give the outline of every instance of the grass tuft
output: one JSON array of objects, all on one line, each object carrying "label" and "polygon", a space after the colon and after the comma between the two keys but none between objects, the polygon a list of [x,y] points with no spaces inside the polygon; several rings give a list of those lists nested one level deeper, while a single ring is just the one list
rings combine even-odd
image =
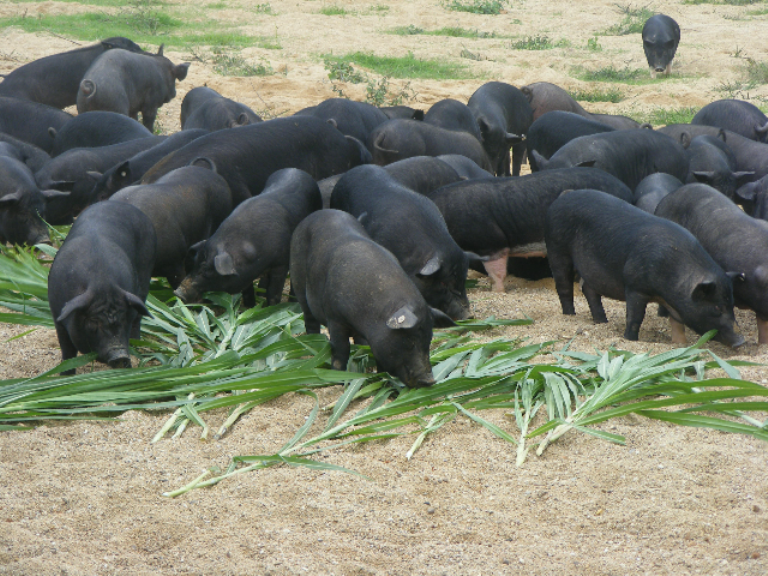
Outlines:
[{"label": "grass tuft", "polygon": [[326,16],[345,16],[351,13],[344,8],[345,7],[334,5],[330,6],[324,6],[320,9],[319,13]]},{"label": "grass tuft", "polygon": [[625,97],[623,92],[616,88],[605,90],[595,88],[588,90],[579,90],[570,92],[571,97],[578,101],[595,102],[606,102],[617,103],[622,101]]},{"label": "grass tuft", "polygon": [[588,70],[578,67],[575,70],[577,77],[585,81],[618,82],[625,82],[634,81],[648,77],[648,72],[644,69],[616,68],[613,65],[595,70]]},{"label": "grass tuft", "polygon": [[693,118],[700,109],[700,107],[683,107],[670,109],[657,108],[649,112],[632,114],[639,123],[649,123],[655,126],[664,126],[674,124],[689,124]]},{"label": "grass tuft", "polygon": [[468,13],[490,15],[499,15],[505,8],[506,2],[502,0],[448,0],[442,4],[445,9],[453,11],[468,12]]},{"label": "grass tuft", "polygon": [[367,69],[379,75],[391,78],[410,79],[466,79],[474,77],[466,66],[445,61],[418,58],[411,52],[402,57],[377,56],[369,52],[355,52],[340,56],[326,55],[323,60],[327,63],[343,63],[354,64]]},{"label": "grass tuft", "polygon": [[646,21],[656,13],[646,7],[634,8],[630,4],[625,6],[617,5],[617,10],[624,15],[623,19],[617,24],[603,31],[602,35],[626,35],[640,33]]},{"label": "grass tuft", "polygon": [[534,36],[529,36],[517,41],[511,43],[511,48],[517,50],[545,50],[570,46],[570,42],[563,39],[555,41],[544,35],[538,35]]}]

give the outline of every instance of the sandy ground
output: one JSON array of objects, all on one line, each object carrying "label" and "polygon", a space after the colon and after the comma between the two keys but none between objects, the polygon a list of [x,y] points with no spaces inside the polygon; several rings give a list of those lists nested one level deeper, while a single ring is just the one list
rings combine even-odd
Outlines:
[{"label": "sandy ground", "polygon": [[[461,417],[428,439],[412,461],[404,460],[413,438],[404,438],[332,452],[326,461],[362,472],[372,479],[280,467],[250,474],[171,500],[161,494],[184,484],[212,465],[225,466],[233,455],[273,453],[303,422],[312,407],[306,398],[288,397],[251,411],[222,440],[201,442],[193,429],[178,439],[149,444],[167,416],[133,411],[116,423],[49,424],[28,432],[0,432],[0,575],[310,574],[365,575],[389,574],[760,575],[768,574],[768,446],[752,438],[676,427],[631,416],[604,424],[603,429],[627,436],[624,448],[576,433],[566,435],[540,458],[533,455],[518,469],[512,447]],[[178,85],[178,98],[159,112],[163,131],[177,131],[181,98],[190,88],[205,84],[268,115],[292,112],[333,95],[320,54],[370,50],[380,55],[414,55],[467,64],[478,78],[459,81],[412,81],[417,106],[425,107],[446,96],[466,100],[483,81],[498,79],[519,86],[538,81],[554,82],[572,90],[595,87],[572,77],[572,67],[645,67],[639,36],[597,36],[603,51],[587,51],[586,41],[622,18],[613,2],[515,1],[503,15],[485,16],[447,11],[436,2],[420,0],[338,1],[350,14],[325,17],[318,12],[330,2],[285,0],[271,3],[275,15],[255,14],[245,2],[227,2],[223,10],[190,5],[188,14],[205,22],[206,13],[258,36],[277,37],[282,50],[248,48],[241,55],[253,62],[267,62],[279,73],[265,78],[229,78],[214,74],[211,62],[194,61],[187,79]],[[766,16],[749,15],[764,4],[742,7],[655,2],[649,5],[678,19],[683,38],[670,80],[620,87],[627,97],[619,104],[583,103],[591,111],[638,115],[654,109],[698,106],[729,95],[721,88],[740,80],[747,57],[764,61]],[[624,304],[606,301],[609,324],[593,326],[583,297],[577,296],[577,316],[562,317],[551,279],[534,282],[508,278],[506,294],[492,294],[485,278],[470,294],[476,316],[532,317],[534,325],[499,330],[491,334],[539,342],[575,338],[572,348],[588,351],[612,346],[655,353],[670,349],[668,326],[650,309],[637,343],[623,341]],[[5,340],[27,329],[0,324],[0,379],[35,375],[55,365],[60,356],[54,332],[42,330],[9,343]],[[31,35],[16,29],[0,29],[0,72],[5,73],[24,62],[73,47],[72,41],[47,34]],[[737,313],[749,343],[737,353],[715,343],[709,347],[722,357],[768,363],[768,351],[757,346],[753,314]],[[481,39],[390,35],[386,30],[412,24],[430,30],[452,25],[497,34]],[[87,10],[74,3],[0,3],[0,16]],[[570,42],[570,47],[541,51],[511,51],[510,41],[537,34]],[[503,411],[485,411],[482,416],[515,433],[514,420]],[[768,383],[768,367],[742,368],[745,379]],[[760,105],[768,90],[760,86],[738,94]],[[332,403],[340,389],[323,390],[320,402]],[[224,413],[206,415],[212,427],[220,425]],[[191,59],[192,53],[169,52],[173,61]],[[461,58],[462,49],[483,57],[478,61]],[[348,93],[361,99],[364,88],[349,86]]]}]

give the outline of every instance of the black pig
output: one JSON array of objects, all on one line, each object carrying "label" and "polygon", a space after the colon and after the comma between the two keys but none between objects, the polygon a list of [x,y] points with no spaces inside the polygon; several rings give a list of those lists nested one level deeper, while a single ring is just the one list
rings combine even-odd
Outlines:
[{"label": "black pig", "polygon": [[153,184],[127,187],[113,195],[110,201],[120,201],[133,205],[147,215],[153,223],[157,238],[157,252],[152,275],[166,277],[172,288],[177,288],[186,274],[185,259],[190,246],[208,238],[219,226],[230,213],[232,209],[231,195],[226,181],[209,169],[196,166],[191,166],[172,171]]},{"label": "black pig", "polygon": [[390,252],[369,238],[362,225],[352,215],[334,210],[322,210],[306,218],[295,231],[291,243],[291,261],[290,272],[294,291],[304,313],[304,321],[308,333],[319,333],[321,324],[328,327],[332,352],[332,368],[346,370],[350,352],[350,336],[369,344],[379,368],[399,378],[409,387],[431,386],[435,382],[429,359],[433,325],[451,325],[452,321],[439,311],[431,309]]},{"label": "black pig", "polygon": [[657,73],[663,73],[669,75],[671,67],[680,39],[680,28],[676,21],[670,17],[663,14],[658,14],[649,18],[643,26],[642,33],[643,46],[647,62],[651,72],[651,76],[655,78]]},{"label": "black pig", "polygon": [[657,302],[667,309],[671,317],[673,343],[685,343],[684,324],[701,334],[713,329],[718,329],[717,340],[733,347],[741,346],[745,339],[737,332],[733,308],[733,290],[731,280],[694,237],[681,226],[652,215],[599,191],[591,190],[574,190],[564,194],[551,205],[546,216],[545,237],[549,261],[564,314],[575,314],[573,294],[574,272],[578,273],[583,282],[582,289],[589,305],[593,321],[597,323],[608,322],[602,303],[602,296],[626,302],[626,325],[624,337],[629,340],[637,340],[648,302]]},{"label": "black pig", "polygon": [[276,172],[268,179],[264,191],[259,195],[240,204],[207,241],[200,242],[192,247],[192,268],[175,293],[182,300],[190,302],[198,301],[204,291],[221,290],[232,294],[243,293],[243,304],[249,307],[255,306],[253,281],[261,276],[259,287],[265,290],[268,305],[279,303],[288,271],[291,235],[299,222],[312,212],[321,209],[322,203],[316,182],[304,171],[296,169],[285,169]]},{"label": "black pig", "polygon": [[150,315],[144,303],[148,294],[152,267],[155,259],[156,239],[152,222],[137,208],[121,202],[103,202],[86,209],[77,220],[57,254],[52,265],[48,280],[49,303],[62,353],[62,362],[75,357],[79,353],[98,352],[97,359],[113,368],[130,368],[129,338],[139,339],[141,317]]},{"label": "black pig", "polygon": [[334,189],[331,199],[331,208],[346,211],[359,218],[371,238],[389,250],[397,257],[406,273],[416,285],[428,303],[454,319],[465,319],[469,313],[469,303],[465,287],[469,257],[453,240],[439,211],[431,200],[403,186],[384,169],[376,166],[362,166],[351,170],[341,178]]},{"label": "black pig", "polygon": [[187,93],[182,101],[181,112],[181,124],[182,130],[195,129],[204,129],[210,131],[214,131],[246,125],[262,121],[262,118],[247,106],[243,104],[222,96],[213,89],[204,86],[194,88]]}]

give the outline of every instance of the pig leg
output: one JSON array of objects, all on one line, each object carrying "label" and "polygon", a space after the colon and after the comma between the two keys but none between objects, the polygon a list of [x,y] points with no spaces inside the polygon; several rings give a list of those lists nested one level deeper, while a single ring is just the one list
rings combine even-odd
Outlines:
[{"label": "pig leg", "polygon": [[[78,352],[65,327],[56,323],[55,327],[60,346],[62,353],[62,362],[76,357]],[[61,374],[66,376],[75,375],[75,369],[71,369],[63,372]]]},{"label": "pig leg", "polygon": [[768,320],[763,320],[758,317],[756,317],[758,332],[758,344],[768,344]]},{"label": "pig leg", "polygon": [[280,303],[283,289],[288,272],[288,266],[282,266],[270,270],[266,276],[262,277],[259,283],[259,288],[264,288],[266,292],[267,305],[272,306]]},{"label": "pig leg", "polygon": [[[512,147],[512,175],[516,176],[520,175],[521,168],[526,152],[526,144],[518,144]],[[509,152],[507,152],[506,176],[510,176],[509,159]]]},{"label": "pig leg", "polygon": [[564,315],[575,315],[573,284],[574,280],[574,268],[573,261],[570,256],[549,252],[549,261],[555,283],[556,289]]},{"label": "pig leg", "polygon": [[157,109],[142,109],[142,122],[147,129],[153,132],[154,128],[154,124],[156,119],[157,113]]},{"label": "pig leg", "polygon": [[488,275],[492,282],[492,291],[501,293],[505,292],[504,285],[504,280],[507,274],[507,252],[505,251],[502,256],[496,259],[484,262],[483,265]]},{"label": "pig leg", "polygon": [[582,286],[582,292],[587,300],[594,323],[598,324],[603,323],[607,323],[607,319],[602,302],[601,294],[599,294],[585,283]]},{"label": "pig leg", "polygon": [[624,338],[628,340],[637,341],[639,336],[639,330],[645,315],[647,305],[649,300],[640,294],[633,292],[626,292],[626,324]]},{"label": "pig leg", "polygon": [[671,339],[672,343],[679,344],[687,344],[687,340],[685,334],[685,326],[671,317],[669,319],[671,335]]},{"label": "pig leg", "polygon": [[350,354],[350,333],[346,327],[336,322],[330,321],[328,327],[332,352],[332,368],[336,370],[346,370]]},{"label": "pig leg", "polygon": [[249,283],[241,292],[241,300],[243,305],[247,308],[253,308],[256,304],[255,291],[253,283]]}]

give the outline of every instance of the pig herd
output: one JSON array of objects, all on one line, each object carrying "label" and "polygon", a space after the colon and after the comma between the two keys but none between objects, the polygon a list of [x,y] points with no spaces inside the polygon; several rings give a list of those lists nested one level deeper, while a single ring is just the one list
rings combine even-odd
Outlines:
[{"label": "pig herd", "polygon": [[[181,106],[181,131],[168,137],[152,135],[157,109],[176,95],[175,83],[185,78],[188,66],[145,51],[126,38],[110,38],[96,45],[44,58],[16,69],[0,83],[0,242],[31,245],[47,240],[47,224],[75,223],[50,268],[49,298],[64,361],[90,351],[112,367],[130,367],[129,338],[138,338],[151,276],[166,277],[179,299],[194,303],[215,289],[241,295],[244,306],[255,306],[255,280],[271,305],[280,301],[288,274],[309,333],[328,327],[334,369],[346,369],[351,339],[370,346],[379,366],[412,387],[434,383],[428,352],[434,327],[448,326],[471,315],[465,285],[469,267],[488,273],[493,291],[504,291],[504,277],[524,259],[549,259],[544,274],[552,274],[564,314],[574,314],[574,281],[579,278],[594,321],[607,322],[601,297],[626,301],[625,339],[636,340],[648,304],[654,301],[671,321],[673,342],[685,342],[683,325],[702,333],[716,328],[719,340],[734,347],[745,343],[735,323],[734,305],[756,311],[759,343],[768,343],[768,119],[752,104],[735,100],[712,102],[688,124],[654,129],[623,116],[590,114],[557,85],[541,82],[519,88],[499,81],[481,85],[466,103],[446,98],[425,112],[404,106],[381,108],[344,99],[330,99],[286,117],[263,121],[253,110],[206,87],[191,88]],[[670,41],[659,30],[670,23],[649,21],[645,53],[653,53],[653,42],[678,44],[679,28]],[[74,118],[60,109],[75,103],[79,113]],[[533,173],[520,177],[521,165],[527,161]],[[654,64],[662,72],[671,61]]]}]

